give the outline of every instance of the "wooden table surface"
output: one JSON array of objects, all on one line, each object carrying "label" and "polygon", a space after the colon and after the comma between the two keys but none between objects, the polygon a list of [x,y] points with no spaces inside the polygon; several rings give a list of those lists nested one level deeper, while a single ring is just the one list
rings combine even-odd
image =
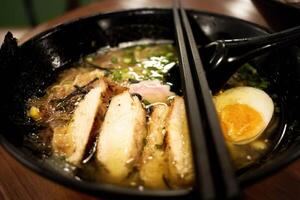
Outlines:
[{"label": "wooden table surface", "polygon": [[[68,199],[77,200],[92,200],[98,198],[72,190],[43,178],[24,167],[16,161],[0,146],[0,200],[26,200],[30,199],[45,200],[49,199],[54,200]],[[243,198],[249,200],[300,200],[300,160],[297,160],[277,173],[250,187],[243,191]],[[20,38],[19,43],[22,43],[39,32],[43,31],[63,22],[80,17],[98,13],[124,9],[138,8],[143,7],[170,7],[172,1],[166,0],[106,0],[83,7],[40,25],[26,33],[23,37]],[[233,16],[259,24],[263,26],[269,26],[250,0],[184,0],[184,6],[190,8]]]}]

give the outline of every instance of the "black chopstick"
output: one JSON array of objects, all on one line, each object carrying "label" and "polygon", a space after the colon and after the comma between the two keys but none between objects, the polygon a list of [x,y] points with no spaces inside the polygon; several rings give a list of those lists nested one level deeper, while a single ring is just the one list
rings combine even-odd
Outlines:
[{"label": "black chopstick", "polygon": [[176,1],[173,5],[173,14],[176,31],[177,41],[179,49],[180,61],[180,69],[183,80],[185,103],[187,110],[188,119],[189,123],[190,135],[193,153],[193,158],[195,167],[195,171],[196,185],[195,190],[196,194],[204,200],[215,199],[215,192],[213,182],[213,177],[211,172],[211,168],[208,156],[208,149],[205,141],[204,130],[200,116],[197,96],[195,90],[191,72],[186,48],[184,40],[183,31],[180,20],[178,10],[178,5]]},{"label": "black chopstick", "polygon": [[[203,138],[205,138],[206,145],[209,149],[205,151],[209,153],[207,156],[210,160],[210,164],[213,168],[211,169],[213,180],[209,182],[213,182],[212,191],[215,190],[217,194],[215,198],[228,199],[239,198],[239,189],[237,181],[231,161],[220,127],[215,108],[212,100],[212,96],[207,81],[202,63],[187,15],[184,9],[180,6],[182,21],[184,28],[183,30],[177,9],[179,2],[175,0],[173,10],[177,36],[177,40],[181,58],[183,71],[188,71],[191,75],[193,71],[194,76],[184,77],[184,81],[193,82],[189,79],[194,79],[194,86],[190,88],[185,87],[185,89],[191,90],[197,88],[198,109],[197,111],[201,113],[200,118],[204,121],[202,125],[206,125],[204,130],[206,134]],[[190,138],[195,139],[194,133],[193,131]],[[187,43],[189,48],[187,53],[185,43]],[[194,141],[193,144],[199,145],[198,141]],[[189,63],[188,57],[193,62]],[[202,163],[198,163],[201,165],[195,167],[201,167]],[[187,38],[183,37],[186,33]],[[193,159],[197,161],[197,157]],[[203,180],[199,180],[199,182],[203,182]],[[197,156],[195,153],[194,156]]]},{"label": "black chopstick", "polygon": [[[187,15],[184,9],[180,7],[183,22],[191,52],[195,68],[197,75],[198,86],[201,97],[201,101],[203,102],[203,110],[206,112],[201,112],[206,115],[209,132],[207,132],[211,134],[210,140],[211,139],[216,155],[213,160],[218,167],[217,168],[217,176],[219,184],[224,191],[223,199],[228,199],[237,198],[239,195],[239,190],[233,167],[231,161],[228,150],[226,146],[217,115],[214,104],[213,105],[212,97],[205,74],[205,73],[196,43],[193,34]],[[224,184],[220,184],[221,181]]]}]

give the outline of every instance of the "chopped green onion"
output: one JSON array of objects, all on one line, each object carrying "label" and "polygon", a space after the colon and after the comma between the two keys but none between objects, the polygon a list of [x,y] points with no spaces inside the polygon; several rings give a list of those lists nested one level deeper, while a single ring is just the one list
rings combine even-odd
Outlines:
[{"label": "chopped green onion", "polygon": [[146,106],[151,104],[148,100],[144,99],[143,100],[143,104]]},{"label": "chopped green onion", "polygon": [[111,58],[111,62],[114,64],[117,64],[118,62],[118,58],[114,56]]},{"label": "chopped green onion", "polygon": [[163,150],[164,148],[164,144],[155,144],[155,148],[159,150]]},{"label": "chopped green onion", "polygon": [[88,62],[92,62],[93,60],[93,58],[91,57],[86,57],[86,61]]},{"label": "chopped green onion", "polygon": [[126,64],[128,64],[132,63],[132,58],[128,57],[124,57],[126,58],[123,58],[123,62]]},{"label": "chopped green onion", "polygon": [[112,75],[112,79],[115,81],[121,81],[122,79],[122,72],[120,70],[116,70],[114,71],[113,71]]}]

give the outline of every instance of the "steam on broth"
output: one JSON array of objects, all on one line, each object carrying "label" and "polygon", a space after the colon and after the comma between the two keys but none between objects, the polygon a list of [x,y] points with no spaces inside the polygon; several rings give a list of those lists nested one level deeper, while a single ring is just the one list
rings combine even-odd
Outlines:
[{"label": "steam on broth", "polygon": [[[66,174],[83,180],[98,181],[139,188],[168,189],[184,188],[191,187],[194,182],[194,172],[187,120],[183,97],[181,97],[178,88],[174,90],[175,82],[169,82],[170,71],[179,67],[175,48],[171,42],[162,41],[149,43],[133,43],[129,46],[116,48],[104,48],[95,54],[87,56],[70,68],[60,73],[56,82],[47,88],[43,97],[33,97],[28,100],[28,108],[27,115],[41,127],[39,131],[31,134],[24,139],[28,147],[42,153],[45,161]],[[258,161],[271,150],[276,140],[273,134],[278,125],[278,109],[266,111],[270,121],[262,121],[260,112],[252,111],[258,116],[252,125],[247,127],[251,133],[250,139],[241,132],[236,133],[235,138],[242,138],[242,142],[230,139],[232,132],[227,135],[228,126],[238,127],[245,132],[245,128],[230,119],[224,124],[222,107],[218,112],[225,138],[234,162],[236,169],[242,169]],[[268,83],[258,75],[254,68],[249,65],[245,65],[232,77],[222,91],[213,98],[217,108],[220,102],[226,106],[226,116],[231,116],[228,113],[236,113],[236,109],[246,108],[240,104],[224,104],[222,95],[237,89],[241,90],[242,86],[250,86],[249,91],[255,91],[263,96],[262,101],[272,102],[268,95],[263,92],[268,87]],[[250,103],[246,109],[252,109]],[[265,122],[263,126],[257,124]],[[255,127],[258,131],[254,130],[250,127]],[[234,108],[228,112],[228,108]]]}]

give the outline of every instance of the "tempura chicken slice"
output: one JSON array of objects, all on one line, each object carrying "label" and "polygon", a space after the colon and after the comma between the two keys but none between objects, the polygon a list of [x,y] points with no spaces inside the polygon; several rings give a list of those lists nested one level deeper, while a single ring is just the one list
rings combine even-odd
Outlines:
[{"label": "tempura chicken slice", "polygon": [[113,97],[111,101],[102,125],[97,144],[96,160],[100,167],[101,177],[107,181],[113,183],[120,183],[130,176],[140,157],[143,145],[143,140],[146,134],[146,113],[138,97],[136,96],[131,96],[127,90],[125,92]]},{"label": "tempura chicken slice", "polygon": [[95,118],[99,107],[102,102],[101,94],[106,90],[107,86],[105,82],[101,80],[99,84],[94,88],[90,90],[78,104],[76,107],[69,123],[63,126],[57,126],[53,131],[53,135],[52,144],[54,152],[60,155],[65,156],[67,161],[73,164],[78,166],[81,162],[85,153],[86,147],[88,143]]},{"label": "tempura chicken slice", "polygon": [[176,96],[171,105],[169,115],[167,120],[167,124],[166,131],[167,129],[166,144],[166,153],[168,157],[168,173],[167,180],[169,184],[172,188],[177,188],[191,186],[193,182],[194,178],[193,160],[192,155],[189,133],[187,120],[184,102],[183,98]]},{"label": "tempura chicken slice", "polygon": [[159,104],[152,107],[153,110],[149,119],[148,127],[148,131],[146,139],[146,143],[143,152],[141,162],[140,173],[140,177],[146,187],[163,189],[167,188],[165,181],[167,171],[166,160],[164,139],[166,134],[166,119],[168,115],[169,107],[165,104]]}]

